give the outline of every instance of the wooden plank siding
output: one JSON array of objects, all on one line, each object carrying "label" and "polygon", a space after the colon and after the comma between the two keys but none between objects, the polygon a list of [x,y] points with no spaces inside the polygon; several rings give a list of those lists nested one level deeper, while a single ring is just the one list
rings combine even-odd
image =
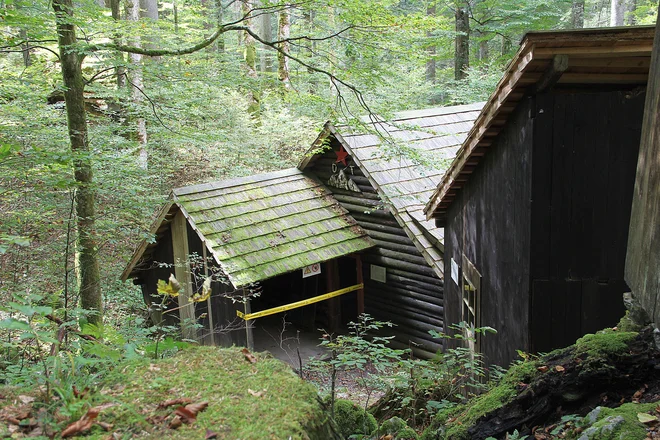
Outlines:
[{"label": "wooden plank siding", "polygon": [[640,139],[644,93],[638,90],[626,91],[565,91],[559,90],[537,96],[534,129],[532,214],[532,239],[530,273],[532,281],[532,351],[547,351],[570,344],[586,333],[615,325],[624,313],[622,295],[628,288],[623,280],[628,231],[638,148]]},{"label": "wooden plank siding", "polygon": [[[496,154],[490,154],[484,157],[456,198],[449,211],[448,222],[445,228],[445,273],[450,274],[452,258],[460,267],[464,256],[469,260],[482,277],[480,282],[481,296],[480,325],[494,327],[499,333],[485,335],[481,345],[486,364],[506,365],[515,358],[516,349],[529,350],[529,277],[531,170],[532,120],[528,117],[533,110],[533,102],[529,99],[520,103],[513,114],[511,123],[503,129],[492,147]],[[458,323],[462,321],[462,286],[456,283],[448,275],[444,286],[446,323]]]},{"label": "wooden plank siding", "polygon": [[[416,353],[427,357],[442,349],[442,343],[429,335],[428,330],[443,331],[444,313],[442,281],[423,257],[359,167],[354,165],[353,173],[348,176],[354,181],[362,192],[358,193],[329,186],[326,187],[377,245],[373,248],[365,250],[361,255],[365,288],[365,311],[378,319],[391,321],[397,326],[392,329],[387,328],[387,333],[395,335],[399,344],[406,347],[415,346]],[[316,176],[320,180],[327,183],[332,173],[332,164],[336,162],[335,150],[340,148],[337,140],[333,138],[331,145],[332,149],[319,156],[306,172]],[[386,268],[386,284],[371,279],[371,264]],[[349,165],[352,163],[349,155]]]}]

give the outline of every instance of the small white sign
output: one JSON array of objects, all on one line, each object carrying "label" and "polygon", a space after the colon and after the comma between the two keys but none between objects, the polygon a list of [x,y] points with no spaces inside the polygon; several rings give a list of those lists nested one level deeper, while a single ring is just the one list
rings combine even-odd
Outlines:
[{"label": "small white sign", "polygon": [[457,286],[459,283],[459,269],[458,265],[455,260],[451,257],[451,277],[454,282],[455,282]]},{"label": "small white sign", "polygon": [[372,264],[370,268],[370,276],[372,280],[377,281],[382,283],[386,283],[386,268]]},{"label": "small white sign", "polygon": [[321,265],[320,263],[316,263],[311,265],[307,266],[302,269],[302,277],[305,278],[320,274],[321,272]]}]

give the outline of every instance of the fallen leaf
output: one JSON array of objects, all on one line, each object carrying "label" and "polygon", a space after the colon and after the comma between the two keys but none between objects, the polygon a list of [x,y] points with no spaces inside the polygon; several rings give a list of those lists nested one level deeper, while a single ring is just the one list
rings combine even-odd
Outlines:
[{"label": "fallen leaf", "polygon": [[546,373],[544,372],[548,371],[548,367],[546,366],[539,366],[541,367],[537,367],[537,370],[542,373]]},{"label": "fallen leaf", "polygon": [[656,416],[645,413],[638,413],[637,416],[638,420],[642,423],[647,424],[651,423],[656,422],[659,420]]},{"label": "fallen leaf", "polygon": [[257,358],[252,354],[250,352],[247,348],[244,348],[241,350],[247,360],[251,363],[253,363],[253,364],[257,362]]},{"label": "fallen leaf", "polygon": [[160,371],[160,368],[153,364],[150,364],[149,369],[148,367],[149,371],[156,372]]},{"label": "fallen leaf", "polygon": [[564,372],[565,370],[566,369],[562,366],[560,365],[556,365],[558,366],[555,366],[555,370],[558,372]]},{"label": "fallen leaf", "polygon": [[112,424],[105,422],[99,421],[101,422],[97,422],[97,426],[98,425],[106,431],[109,431],[113,429],[113,424]]},{"label": "fallen leaf", "polygon": [[193,424],[196,420],[196,414],[189,410],[185,407],[181,406],[175,410],[175,414],[184,422],[188,424]]},{"label": "fallen leaf", "polygon": [[180,417],[179,416],[175,416],[170,422],[168,426],[171,429],[175,429],[179,428],[182,424],[182,421]]},{"label": "fallen leaf", "polygon": [[175,398],[177,399],[172,399],[162,402],[158,404],[158,408],[162,409],[165,408],[176,405],[186,405],[192,402],[192,399],[188,398]]},{"label": "fallen leaf", "polygon": [[86,414],[82,416],[79,420],[71,424],[64,429],[61,434],[63,438],[72,436],[80,434],[87,431],[92,427],[94,420],[99,414],[101,410],[97,407],[93,407],[88,410]]},{"label": "fallen leaf", "polygon": [[205,410],[208,406],[208,402],[205,401],[193,404],[189,404],[185,406],[185,409],[189,411],[195,415],[195,416],[200,412]]},{"label": "fallen leaf", "polygon": [[206,431],[205,440],[216,439],[218,434],[215,432],[214,432],[207,428]]},{"label": "fallen leaf", "polygon": [[29,404],[35,401],[35,397],[24,395],[19,395],[18,398],[23,404]]},{"label": "fallen leaf", "polygon": [[266,390],[264,389],[260,391],[255,391],[251,389],[248,389],[248,393],[256,397],[264,397],[265,393],[266,395]]}]

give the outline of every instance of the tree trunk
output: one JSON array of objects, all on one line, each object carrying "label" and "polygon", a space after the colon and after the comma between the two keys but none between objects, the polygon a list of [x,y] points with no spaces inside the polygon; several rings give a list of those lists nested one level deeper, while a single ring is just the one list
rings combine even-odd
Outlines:
[{"label": "tree trunk", "polygon": [[[249,33],[244,32],[243,38],[244,46],[244,57],[246,72],[247,76],[253,81],[250,87],[250,91],[248,108],[248,112],[253,118],[258,119],[260,114],[260,97],[256,88],[257,86],[256,81],[258,77],[256,66],[256,60],[257,56],[255,39]],[[242,0],[242,5],[243,13],[246,17],[243,22],[244,26],[251,28],[252,24],[251,13],[252,9],[252,0]]]},{"label": "tree trunk", "polygon": [[[148,169],[148,160],[147,139],[146,122],[144,118],[140,116],[141,109],[140,109],[143,99],[143,91],[144,89],[141,69],[142,55],[131,53],[129,57],[131,64],[131,72],[130,83],[132,100],[135,108],[134,112],[137,116],[135,120],[136,126],[136,138],[139,148],[138,166],[143,169]],[[129,0],[127,18],[132,21],[139,21],[140,15],[140,0]],[[132,43],[135,47],[141,47],[140,37],[136,37]]]},{"label": "tree trunk", "polygon": [[479,33],[480,38],[477,57],[478,57],[479,61],[486,61],[489,57],[489,41],[487,40],[485,35],[481,33]]},{"label": "tree trunk", "polygon": [[[273,40],[272,23],[272,16],[270,12],[263,11],[260,17],[260,35],[264,40],[269,42]],[[260,70],[263,72],[273,72],[273,55],[270,48],[266,47],[261,53],[260,60]]]},{"label": "tree trunk", "polygon": [[635,13],[637,8],[637,0],[627,0],[625,7],[625,25],[633,26],[637,24]]},{"label": "tree trunk", "polygon": [[641,138],[633,197],[625,269],[625,280],[634,294],[653,321],[656,327],[660,327],[660,245],[660,236],[657,231],[660,220],[660,32],[656,32],[647,88]]},{"label": "tree trunk", "polygon": [[24,41],[21,45],[23,59],[25,67],[29,67],[32,63],[30,51],[31,51],[31,47],[27,39],[27,31],[24,29],[19,29],[19,37]]},{"label": "tree trunk", "polygon": [[[222,0],[215,0],[215,9],[216,23],[218,27],[222,25],[224,20],[224,8]],[[223,53],[225,50],[225,45],[224,34],[221,34],[216,41],[216,45],[217,51]]]},{"label": "tree trunk", "polygon": [[[288,53],[290,49],[290,46],[287,40],[290,36],[290,12],[288,6],[284,8],[279,12],[278,31],[278,35],[277,39],[282,42],[280,45],[280,49]],[[282,84],[285,90],[289,90],[291,87],[289,73],[288,58],[278,51],[277,57],[278,61],[278,78]]]},{"label": "tree trunk", "polygon": [[[124,64],[125,61],[123,53],[118,51],[116,55],[115,68],[116,82],[118,89],[123,89],[126,85],[125,67]],[[120,21],[121,18],[120,13],[120,0],[110,0],[110,7],[113,20],[116,22]],[[113,35],[113,42],[118,45],[122,44],[121,43],[121,36],[118,32]]]},{"label": "tree trunk", "polygon": [[585,0],[573,0],[572,4],[571,13],[571,24],[573,29],[579,29],[584,27],[584,18],[585,4]]},{"label": "tree trunk", "polygon": [[455,13],[455,27],[456,31],[455,52],[455,79],[458,80],[464,79],[467,75],[467,70],[469,66],[469,37],[470,33],[469,14],[467,6],[463,3],[457,5]]},{"label": "tree trunk", "polygon": [[158,12],[158,0],[139,0],[140,14],[141,17],[148,18],[154,20],[158,20],[159,17]]},{"label": "tree trunk", "polygon": [[93,186],[93,174],[89,151],[86,116],[84,104],[84,85],[81,65],[82,61],[74,47],[77,43],[74,24],[72,23],[73,9],[72,0],[51,0],[55,12],[62,73],[65,89],[64,93],[71,150],[77,157],[74,162],[74,175],[78,187],[76,197],[78,240],[78,264],[80,271],[80,297],[82,309],[96,312],[88,317],[88,322],[100,326],[103,319],[103,312],[98,259],[98,246],[96,241],[95,218],[95,196]]},{"label": "tree trunk", "polygon": [[625,5],[624,0],[611,0],[610,19],[610,26],[623,26],[624,22],[624,17]]},{"label": "tree trunk", "polygon": [[[436,80],[436,48],[435,41],[433,37],[433,32],[427,32],[426,35],[428,41],[429,41],[428,45],[426,49],[428,56],[426,64],[426,81],[433,84]],[[426,14],[430,17],[434,17],[436,14],[436,8],[435,3],[430,3],[427,7]]]}]

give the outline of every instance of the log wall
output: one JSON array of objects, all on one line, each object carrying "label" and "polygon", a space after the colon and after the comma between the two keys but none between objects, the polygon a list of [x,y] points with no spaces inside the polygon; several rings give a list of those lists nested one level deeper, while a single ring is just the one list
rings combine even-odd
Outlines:
[{"label": "log wall", "polygon": [[[333,139],[330,150],[317,159],[307,171],[316,176],[325,184],[339,202],[376,243],[376,247],[365,251],[362,255],[365,290],[365,312],[378,319],[393,322],[396,327],[385,329],[388,334],[396,336],[396,344],[403,347],[414,347],[418,355],[428,357],[443,349],[441,341],[432,338],[427,331],[432,330],[440,332],[444,330],[443,282],[434,272],[398,223],[360,168],[348,157],[346,162],[354,168],[347,167],[344,172],[360,189],[361,193],[337,188],[327,185],[332,173],[332,166],[337,158],[335,151],[339,149],[339,143]],[[386,283],[373,280],[371,270],[372,264],[386,269]],[[341,162],[338,169],[345,169]]]}]

